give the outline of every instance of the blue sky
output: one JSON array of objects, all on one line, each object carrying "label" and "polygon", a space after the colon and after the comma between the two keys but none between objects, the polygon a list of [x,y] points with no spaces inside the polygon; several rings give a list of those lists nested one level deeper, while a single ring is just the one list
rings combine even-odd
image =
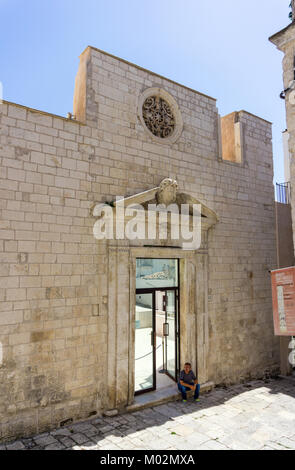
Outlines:
[{"label": "blue sky", "polygon": [[289,0],[57,0],[0,0],[0,80],[3,84],[3,97],[7,100],[64,116],[72,109],[74,81],[79,61],[78,57],[88,44],[104,50],[216,98],[220,114],[224,115],[235,110],[244,109],[273,122],[273,136],[275,181],[284,182],[282,140],[281,132],[285,129],[285,113],[284,102],[278,98],[283,88],[281,59],[283,55],[268,41],[268,37],[288,25]]}]

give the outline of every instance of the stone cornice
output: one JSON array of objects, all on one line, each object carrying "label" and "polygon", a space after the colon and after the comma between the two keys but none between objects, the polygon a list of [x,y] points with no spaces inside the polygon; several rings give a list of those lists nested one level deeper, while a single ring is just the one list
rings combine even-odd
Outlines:
[{"label": "stone cornice", "polygon": [[269,41],[276,45],[279,50],[283,50],[283,46],[287,43],[295,39],[295,34],[291,37],[288,38],[288,33],[295,27],[295,23],[294,21],[280,31],[269,37]]}]

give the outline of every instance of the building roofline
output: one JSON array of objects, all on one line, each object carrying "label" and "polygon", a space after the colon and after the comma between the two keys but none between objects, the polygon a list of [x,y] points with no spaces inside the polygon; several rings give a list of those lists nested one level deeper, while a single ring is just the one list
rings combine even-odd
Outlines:
[{"label": "building roofline", "polygon": [[295,22],[294,21],[292,22],[284,28],[278,32],[274,34],[268,38],[270,42],[273,42],[274,44],[274,40],[278,37],[286,32],[290,27],[295,25]]},{"label": "building roofline", "polygon": [[245,110],[241,110],[237,112],[240,113],[245,113],[253,117],[263,121],[267,123],[268,124],[273,125],[273,123],[272,122],[265,119],[259,116],[249,112]]},{"label": "building roofline", "polygon": [[85,125],[86,124],[82,122],[74,119],[70,119],[66,117],[58,115],[48,112],[40,110],[23,105],[16,103],[4,100],[2,100],[2,103],[0,100],[0,105],[2,104],[16,106],[31,112],[48,116],[55,118],[57,118],[69,122],[81,125]]},{"label": "building roofline", "polygon": [[[85,126],[85,123],[74,119],[70,119],[66,117],[58,115],[48,112],[17,103],[9,101],[2,100],[2,104],[10,105],[22,108],[34,113],[36,113],[49,116],[69,122]],[[147,72],[164,79],[172,83],[182,87],[200,95],[216,101],[216,99],[178,83],[165,77],[136,65],[129,62],[123,59],[121,59],[106,52],[98,49],[91,46],[89,46],[81,53],[83,54],[89,47],[113,58],[120,60],[129,65],[134,66],[139,69]],[[249,112],[245,110],[241,110],[237,113],[245,113],[263,121],[271,125],[274,124],[273,123],[261,117]],[[1,100],[0,103],[1,106]]]},{"label": "building roofline", "polygon": [[[59,119],[76,124],[85,126],[85,123],[74,119],[70,119],[63,116],[57,115],[56,114],[40,110],[23,105],[17,103],[4,100],[3,99],[1,104],[1,101],[0,104],[10,105],[14,106],[19,107],[28,111],[39,114],[48,116]],[[263,121],[271,125],[273,124],[273,123],[261,117],[249,112],[244,110],[241,110],[237,112],[240,113],[245,113]],[[231,113],[228,114],[233,114],[235,111]]]},{"label": "building roofline", "polygon": [[168,81],[171,83],[186,89],[192,92],[205,97],[216,102],[218,100],[217,99],[203,93],[184,85],[166,77],[154,72],[147,69],[131,62],[102,50],[92,46],[87,46],[81,55],[88,49],[92,49],[112,58],[120,61],[126,64],[148,73],[155,76]]}]

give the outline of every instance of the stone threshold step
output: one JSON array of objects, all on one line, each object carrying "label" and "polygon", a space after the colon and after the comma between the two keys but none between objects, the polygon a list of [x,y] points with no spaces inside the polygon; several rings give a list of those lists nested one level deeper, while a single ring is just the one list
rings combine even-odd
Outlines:
[{"label": "stone threshold step", "polygon": [[[179,400],[181,399],[181,395],[178,391],[175,385],[164,388],[141,395],[135,397],[134,403],[126,407],[126,411],[128,413],[160,405],[169,402]],[[214,386],[215,386],[214,382],[210,381],[200,385],[200,393],[204,393],[213,390]],[[188,392],[188,396],[192,395],[192,392]]]}]

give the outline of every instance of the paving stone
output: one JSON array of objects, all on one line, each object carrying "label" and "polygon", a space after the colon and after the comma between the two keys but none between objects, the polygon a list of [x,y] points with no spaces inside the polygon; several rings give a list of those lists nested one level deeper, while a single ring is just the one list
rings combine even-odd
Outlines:
[{"label": "paving stone", "polygon": [[286,437],[283,437],[277,441],[277,444],[282,445],[288,449],[290,449],[294,450],[295,448],[295,441],[291,440]]},{"label": "paving stone", "polygon": [[274,450],[289,450],[288,448],[281,444],[275,443],[277,442],[270,441],[265,444],[270,447]]},{"label": "paving stone", "polygon": [[199,445],[195,450],[199,450],[197,451],[202,450],[200,451],[205,450],[213,450],[205,444],[201,444],[203,445]]},{"label": "paving stone", "polygon": [[89,440],[87,441],[91,441],[93,443],[97,445],[98,444],[102,441],[103,437],[103,435],[99,434],[95,434],[97,435],[94,435],[87,439]]},{"label": "paving stone", "polygon": [[210,439],[214,440],[224,436],[226,433],[226,431],[221,428],[217,429],[211,429],[207,427],[207,429],[205,425],[200,429],[199,427],[197,431],[202,433],[203,428],[204,430],[204,434],[208,436]]},{"label": "paving stone", "polygon": [[44,447],[51,444],[56,444],[58,441],[51,435],[47,434],[43,436],[39,436],[35,438],[34,439],[34,440],[37,445],[44,446]]},{"label": "paving stone", "polygon": [[52,431],[50,434],[55,437],[64,436],[70,436],[71,434],[70,430],[67,428],[59,428],[59,429]]},{"label": "paving stone", "polygon": [[81,433],[73,433],[75,434],[71,434],[71,439],[72,439],[78,444],[82,444],[88,441],[89,441],[88,437]]},{"label": "paving stone", "polygon": [[110,444],[103,446],[100,447],[99,450],[121,450],[119,446],[117,446],[114,444],[110,443]]},{"label": "paving stone", "polygon": [[59,440],[66,448],[71,447],[76,445],[75,441],[73,440],[69,437],[65,436],[66,437],[61,437]]},{"label": "paving stone", "polygon": [[109,432],[113,430],[113,427],[109,425],[105,425],[107,426],[104,426],[100,428],[99,427],[99,431],[102,433],[106,433]]},{"label": "paving stone", "polygon": [[229,450],[229,448],[225,445],[221,443],[217,440],[209,440],[211,441],[207,441],[205,444],[206,447],[211,450]]},{"label": "paving stone", "polygon": [[96,445],[100,447],[103,446],[112,444],[110,443],[112,442],[107,439],[104,439],[100,438],[100,440],[95,440],[91,439],[91,443],[92,442]]},{"label": "paving stone", "polygon": [[245,449],[252,450],[256,450],[262,447],[262,444],[252,439],[240,430],[238,430],[234,433],[225,435],[226,436],[221,437],[218,441],[228,447],[234,450],[247,450]]},{"label": "paving stone", "polygon": [[[207,449],[214,450],[241,449],[282,450],[295,449],[295,393],[294,380],[291,386],[286,387],[286,382],[283,378],[279,383],[273,381],[274,387],[267,388],[264,383],[252,382],[250,391],[246,386],[234,387],[223,393],[218,392],[219,399],[214,398],[215,391],[211,392],[210,400],[203,397],[197,409],[194,402],[184,406],[178,401],[125,415],[112,418],[98,418],[57,429],[49,433],[40,434],[32,438],[28,438],[8,443],[7,448],[24,448],[32,450],[53,450],[58,449],[71,450],[110,450],[127,449],[176,450]],[[2,445],[0,449],[4,450],[6,445]]]},{"label": "paving stone", "polygon": [[123,438],[126,436],[117,435],[111,434],[113,435],[108,436],[108,439],[111,443],[112,442],[116,444],[120,442],[125,439]]},{"label": "paving stone", "polygon": [[157,438],[154,442],[153,442],[149,444],[156,450],[166,450],[170,447],[170,443],[162,439]]},{"label": "paving stone", "polygon": [[88,423],[78,423],[78,424],[70,426],[70,430],[75,432],[76,433],[82,433],[93,430],[96,432],[96,429],[92,424]]},{"label": "paving stone", "polygon": [[105,422],[104,421],[102,418],[96,418],[95,420],[91,421],[91,424],[94,425],[99,425]]},{"label": "paving stone", "polygon": [[65,446],[63,445],[59,442],[56,442],[58,443],[47,445],[49,446],[46,446],[44,450],[61,450],[65,449]]},{"label": "paving stone", "polygon": [[6,445],[7,450],[21,450],[25,449],[25,445],[20,441],[16,441],[12,443]]},{"label": "paving stone", "polygon": [[81,449],[84,450],[96,450],[100,447],[99,446],[91,441],[89,441],[85,442],[82,446],[81,444]]},{"label": "paving stone", "polygon": [[196,444],[193,444],[192,442],[184,440],[180,440],[175,446],[174,449],[181,450],[190,450],[197,449],[197,448]]},{"label": "paving stone", "polygon": [[118,442],[118,447],[122,450],[129,450],[138,449],[140,448],[140,444],[139,446],[132,444],[134,443],[122,441],[119,444]]},{"label": "paving stone", "polygon": [[[206,435],[199,433],[196,432],[190,435],[191,436],[186,437],[186,440],[194,446],[197,446],[209,441],[211,439],[206,436]],[[192,447],[195,448],[197,447]]]},{"label": "paving stone", "polygon": [[25,446],[26,450],[29,450],[35,447],[36,445],[34,441],[32,440],[34,439],[22,439],[22,441]]}]

